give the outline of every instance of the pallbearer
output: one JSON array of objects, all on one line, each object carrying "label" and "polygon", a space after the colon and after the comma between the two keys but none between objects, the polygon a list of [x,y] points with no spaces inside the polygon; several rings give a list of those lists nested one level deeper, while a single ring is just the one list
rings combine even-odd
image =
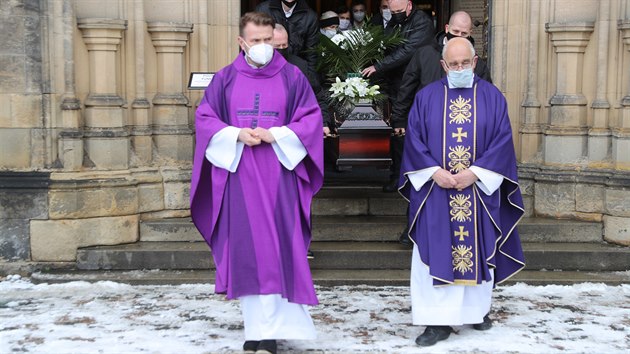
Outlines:
[{"label": "pallbearer", "polygon": [[191,212],[194,223],[210,246],[216,266],[216,293],[226,293],[229,299],[239,299],[244,319],[245,343],[244,352],[275,353],[277,349],[276,339],[314,339],[316,334],[307,306],[318,304],[307,259],[307,250],[311,239],[310,220],[310,206],[313,195],[320,189],[323,179],[323,145],[321,111],[308,81],[298,68],[290,64],[272,47],[274,20],[264,13],[248,13],[241,17],[239,43],[242,50],[233,63],[218,72],[207,89],[196,114],[196,141],[191,190]]},{"label": "pallbearer", "polygon": [[410,203],[410,235],[414,243],[411,274],[411,289],[413,324],[426,326],[424,333],[415,340],[419,346],[429,346],[447,338],[455,326],[470,324],[477,330],[491,329],[492,323],[489,314],[493,286],[507,279],[523,268],[525,263],[516,226],[523,214],[523,205],[517,179],[517,168],[506,101],[497,88],[472,74],[477,60],[472,44],[465,38],[453,38],[444,46],[442,65],[448,76],[429,85],[418,93],[410,112],[401,172],[400,192]]}]

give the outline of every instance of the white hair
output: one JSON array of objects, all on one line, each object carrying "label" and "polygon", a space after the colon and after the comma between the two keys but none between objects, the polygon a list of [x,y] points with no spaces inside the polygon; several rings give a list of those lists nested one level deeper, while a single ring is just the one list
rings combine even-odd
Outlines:
[{"label": "white hair", "polygon": [[286,33],[288,33],[286,29],[282,24],[278,23],[276,23],[274,29],[274,30]]},{"label": "white hair", "polygon": [[[473,57],[474,58],[476,54],[475,51],[475,50],[472,44],[468,39],[462,37],[458,37],[461,38],[466,43],[471,52],[471,57]],[[458,39],[459,38],[454,38],[452,39],[447,41],[447,42],[444,46],[442,52],[442,59],[446,58],[445,57],[445,53],[446,53],[449,46],[452,42]]]}]

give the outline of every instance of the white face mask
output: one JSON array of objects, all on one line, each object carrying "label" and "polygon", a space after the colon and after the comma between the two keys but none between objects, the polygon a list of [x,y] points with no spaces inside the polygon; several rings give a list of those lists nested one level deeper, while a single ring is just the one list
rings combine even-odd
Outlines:
[{"label": "white face mask", "polygon": [[340,19],[339,28],[341,30],[346,30],[348,29],[350,24],[350,20],[346,19]]},{"label": "white face mask", "polygon": [[463,69],[459,71],[449,70],[447,74],[449,84],[455,88],[469,88],[473,78],[473,71],[472,66],[471,68]]},{"label": "white face mask", "polygon": [[390,21],[392,16],[391,10],[389,9],[383,9],[382,11],[382,15],[385,21]]},{"label": "white face mask", "polygon": [[353,15],[354,20],[358,22],[362,22],[364,20],[365,16],[365,12],[361,11],[356,11],[358,12],[354,12]]},{"label": "white face mask", "polygon": [[264,43],[257,44],[250,47],[243,39],[243,42],[248,49],[247,56],[255,63],[262,66],[266,65],[272,59],[273,55],[273,48],[270,44]]},{"label": "white face mask", "polygon": [[332,29],[320,29],[320,32],[324,35],[329,38],[332,38],[337,32],[336,30]]}]

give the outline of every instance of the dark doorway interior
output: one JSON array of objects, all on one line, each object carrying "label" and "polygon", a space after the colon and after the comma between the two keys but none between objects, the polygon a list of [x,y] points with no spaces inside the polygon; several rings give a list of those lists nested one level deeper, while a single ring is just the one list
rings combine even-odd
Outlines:
[{"label": "dark doorway interior", "polygon": [[[424,11],[433,18],[435,28],[437,32],[444,30],[444,27],[448,20],[451,13],[458,10],[463,10],[469,12],[473,18],[476,27],[474,31],[474,35],[476,42],[476,50],[479,56],[486,59],[488,55],[489,31],[488,23],[490,10],[491,0],[412,0],[417,9]],[[319,14],[329,10],[335,11],[341,5],[351,6],[354,0],[307,0],[308,5]],[[241,10],[242,14],[255,9],[256,5],[267,0],[241,0]],[[379,11],[381,0],[363,0],[369,14],[373,14]]]}]

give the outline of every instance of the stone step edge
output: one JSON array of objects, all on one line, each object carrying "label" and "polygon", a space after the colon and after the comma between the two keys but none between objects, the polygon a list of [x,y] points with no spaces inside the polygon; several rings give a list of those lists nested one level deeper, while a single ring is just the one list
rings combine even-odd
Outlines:
[{"label": "stone step edge", "polygon": [[[46,283],[53,284],[77,281],[95,282],[102,281],[111,281],[135,285],[168,285],[191,284],[214,284],[214,271],[206,270],[173,271],[165,270],[111,271],[82,271],[60,270],[61,271],[33,272],[29,278],[36,284]],[[580,283],[602,283],[610,285],[630,284],[630,271],[616,272],[547,271],[524,270],[502,284],[507,286],[517,283],[526,283],[532,285],[568,285]],[[356,285],[391,286],[409,286],[409,270],[388,270],[376,272],[372,270],[313,270],[313,278],[316,285],[323,286]]]},{"label": "stone step edge", "polygon": [[[161,251],[159,252],[186,252],[211,251],[205,248],[206,243],[202,241],[141,241],[134,243],[115,245],[89,246],[78,249],[78,252],[103,251],[130,252],[146,252],[151,251],[141,249],[144,244],[151,248],[159,247],[163,245],[173,246],[172,249]],[[320,252],[383,252],[412,250],[394,241],[383,242],[381,241],[318,241],[314,240],[311,244],[313,250]],[[523,242],[523,251],[550,252],[580,252],[591,251],[596,252],[602,250],[606,251],[610,250],[616,252],[626,252],[630,253],[630,247],[626,247],[602,242],[597,243],[587,242]],[[202,249],[191,249],[191,247],[199,247]],[[187,249],[176,249],[180,246]],[[581,246],[588,247],[582,250]]]}]

